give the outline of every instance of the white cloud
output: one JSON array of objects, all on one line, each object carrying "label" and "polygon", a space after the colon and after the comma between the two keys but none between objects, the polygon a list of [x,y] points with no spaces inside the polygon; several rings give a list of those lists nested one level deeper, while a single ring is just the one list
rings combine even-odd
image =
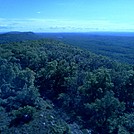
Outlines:
[{"label": "white cloud", "polygon": [[36,13],[40,14],[42,12],[39,11]]},{"label": "white cloud", "polygon": [[7,31],[27,31],[44,32],[82,32],[99,31],[134,31],[134,24],[122,23],[116,22],[112,22],[107,20],[101,19],[103,20],[86,20],[88,21],[82,20],[67,20],[61,19],[38,19],[34,18],[24,19],[10,19],[0,18],[0,32]]}]

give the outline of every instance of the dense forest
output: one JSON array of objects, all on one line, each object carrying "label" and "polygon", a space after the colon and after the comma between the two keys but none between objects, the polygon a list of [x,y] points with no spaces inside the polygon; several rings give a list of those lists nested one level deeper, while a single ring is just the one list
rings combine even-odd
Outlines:
[{"label": "dense forest", "polygon": [[[105,56],[99,55],[84,49],[81,49],[79,44],[83,41],[76,45],[79,42],[74,42],[75,46],[68,45],[62,41],[63,37],[58,37],[58,40],[52,39],[40,39],[44,36],[39,37],[39,35],[36,36],[32,33],[23,33],[23,36],[18,34],[11,34],[7,33],[6,37],[2,34],[0,38],[2,38],[0,46],[0,133],[3,134],[134,134],[134,67],[133,63],[125,59],[125,63],[121,61],[121,57],[117,62],[115,57],[110,58]],[[89,43],[94,44],[98,52],[96,45],[102,42],[103,48],[107,49],[107,47],[100,38],[94,37],[94,41],[96,38],[96,44],[89,41]],[[116,42],[116,36],[113,40],[111,37],[107,38],[106,42],[109,44],[109,38],[110,38],[110,42]],[[122,51],[123,44],[120,46],[117,42],[117,50]],[[128,56],[134,56],[133,51]],[[14,39],[13,36],[19,38]],[[132,43],[130,47],[134,47]],[[115,48],[110,50],[115,51]],[[108,52],[109,56],[112,53]]]},{"label": "dense forest", "polygon": [[80,47],[80,48],[88,50],[94,53],[109,57],[113,60],[115,60],[115,59],[120,62],[125,63],[134,64],[134,43],[134,37],[133,33],[107,33],[103,32],[105,33],[56,33],[38,34],[41,35],[43,37],[47,38],[51,38],[62,41],[67,44],[69,44],[73,46]]}]

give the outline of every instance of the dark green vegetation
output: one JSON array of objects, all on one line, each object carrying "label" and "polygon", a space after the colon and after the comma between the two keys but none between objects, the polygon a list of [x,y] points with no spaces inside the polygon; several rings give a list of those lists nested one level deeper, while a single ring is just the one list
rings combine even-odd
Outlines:
[{"label": "dark green vegetation", "polygon": [[0,133],[5,134],[76,134],[74,133],[81,134],[134,134],[134,65],[125,65],[102,56],[98,56],[88,51],[83,50],[76,47],[72,47],[61,42],[49,39],[40,39],[42,40],[14,42],[0,45]]},{"label": "dark green vegetation", "polygon": [[101,34],[101,33],[97,35],[97,33],[79,33],[75,34],[71,33],[57,33],[53,34],[50,33],[46,34],[40,34],[44,37],[47,37],[60,40],[64,42],[65,43],[82,48],[88,50],[89,50],[94,53],[104,55],[102,56],[107,56],[114,60],[116,59],[117,60],[120,62],[125,63],[134,64],[134,36],[133,34],[129,34],[125,36],[125,32],[124,34],[112,34],[106,35],[109,33]]},{"label": "dark green vegetation", "polygon": [[40,36],[39,36],[36,34],[32,32],[10,32],[6,33],[0,34],[0,44],[3,44],[13,42],[17,42],[27,40],[34,40],[39,39],[42,37]]}]

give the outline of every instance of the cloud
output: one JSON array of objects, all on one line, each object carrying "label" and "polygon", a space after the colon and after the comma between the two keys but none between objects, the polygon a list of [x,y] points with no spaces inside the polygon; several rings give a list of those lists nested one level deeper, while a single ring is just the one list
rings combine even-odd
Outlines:
[{"label": "cloud", "polygon": [[4,29],[8,29],[8,27],[4,26],[0,26],[0,30]]},{"label": "cloud", "polygon": [[40,14],[42,12],[38,11],[37,14]]},{"label": "cloud", "polygon": [[75,20],[57,19],[38,19],[34,18],[22,19],[10,19],[0,18],[0,32],[7,31],[26,31],[43,32],[82,32],[99,31],[134,31],[134,24],[123,23],[112,21],[114,22],[112,22],[108,20],[103,19],[97,20]]}]

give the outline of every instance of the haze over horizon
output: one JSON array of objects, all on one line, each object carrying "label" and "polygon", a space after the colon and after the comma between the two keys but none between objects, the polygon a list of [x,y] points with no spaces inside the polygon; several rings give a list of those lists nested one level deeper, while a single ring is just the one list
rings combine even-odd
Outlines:
[{"label": "haze over horizon", "polygon": [[133,9],[134,1],[130,0],[74,0],[0,0],[0,32],[17,31],[22,31],[45,32],[98,32],[102,31],[123,32],[134,32],[134,16],[133,18],[134,11]]}]

